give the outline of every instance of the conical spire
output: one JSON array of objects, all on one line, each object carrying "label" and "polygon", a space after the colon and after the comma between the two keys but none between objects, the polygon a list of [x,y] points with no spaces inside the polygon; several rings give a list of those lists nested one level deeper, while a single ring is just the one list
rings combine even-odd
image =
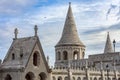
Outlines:
[{"label": "conical spire", "polygon": [[80,41],[77,31],[76,26],[73,15],[71,5],[71,3],[69,3],[69,6],[67,14],[66,19],[64,26],[64,27],[61,39],[60,40],[56,46],[65,45],[77,45],[84,46],[84,44]]},{"label": "conical spire", "polygon": [[104,51],[104,53],[109,53],[113,52],[113,50],[110,38],[109,33],[108,31],[106,43]]}]

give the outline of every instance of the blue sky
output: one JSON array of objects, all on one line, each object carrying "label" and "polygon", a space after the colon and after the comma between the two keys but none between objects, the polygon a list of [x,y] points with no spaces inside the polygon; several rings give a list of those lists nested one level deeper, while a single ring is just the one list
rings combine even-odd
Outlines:
[{"label": "blue sky", "polygon": [[120,19],[119,21],[120,13],[120,1],[118,0],[30,0],[32,1],[26,0],[1,0],[0,3],[0,52],[0,60],[4,58],[9,48],[14,37],[14,28],[18,28],[19,32],[18,37],[23,37],[30,36],[34,35],[34,25],[38,25],[39,30],[39,34],[40,40],[42,44],[45,55],[46,56],[50,56],[50,62],[53,66],[55,53],[54,47],[59,40],[61,36],[64,24],[69,2],[72,2],[72,7],[78,31],[79,36],[81,40],[86,46],[86,57],[87,59],[88,55],[103,53],[106,39],[106,35],[108,31],[110,32],[111,40],[115,39],[117,43],[116,46],[116,51],[119,51],[120,47],[120,36],[119,38],[120,30]]}]

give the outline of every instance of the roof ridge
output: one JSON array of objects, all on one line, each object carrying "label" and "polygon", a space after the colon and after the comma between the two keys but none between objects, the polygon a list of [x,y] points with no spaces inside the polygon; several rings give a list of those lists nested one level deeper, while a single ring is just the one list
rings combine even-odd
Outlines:
[{"label": "roof ridge", "polygon": [[16,39],[16,40],[19,39],[31,38],[36,36],[30,36],[28,37],[21,37]]}]

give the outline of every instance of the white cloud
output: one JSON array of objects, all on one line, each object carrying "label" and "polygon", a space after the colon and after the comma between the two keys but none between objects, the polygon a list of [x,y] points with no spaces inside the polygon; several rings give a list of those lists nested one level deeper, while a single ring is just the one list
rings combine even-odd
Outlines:
[{"label": "white cloud", "polygon": [[[68,7],[68,5],[56,4],[58,5],[53,5],[40,7],[36,9],[33,11],[23,14],[21,15],[23,16],[18,16],[14,18],[11,18],[8,22],[2,23],[0,25],[3,24],[4,24],[4,30],[0,29],[0,34],[4,32],[3,37],[6,39],[14,37],[13,31],[15,27],[18,27],[19,29],[19,37],[28,36],[34,35],[34,31],[33,28],[35,24],[37,24],[39,28],[40,41],[42,42],[43,47],[45,54],[45,55],[49,55],[51,59],[50,59],[52,62],[53,63],[54,58],[51,56],[55,55],[54,51],[54,47],[60,38],[64,24],[65,19]],[[92,53],[101,53],[104,47],[104,43],[106,38],[106,33],[108,29],[107,28],[111,27],[106,25],[112,25],[116,23],[116,21],[112,20],[106,20],[106,13],[109,8],[109,7],[113,0],[109,1],[107,0],[103,2],[98,2],[90,4],[83,4],[85,3],[80,4],[78,3],[72,4],[73,14],[74,12],[75,19],[80,37],[85,43],[87,47],[87,49],[86,54],[88,55]],[[14,0],[18,5],[22,6],[23,7],[28,5],[26,4],[33,4],[26,0]],[[110,32],[112,37],[110,38],[112,39],[116,39],[119,41],[118,35],[120,31],[118,30],[115,31],[111,30]],[[102,26],[103,28],[104,26],[105,30],[97,32],[93,33],[95,34],[85,32],[87,33],[83,35],[81,35],[81,34],[86,31],[91,30],[101,29]],[[5,10],[7,11],[8,9],[8,13],[10,12],[8,7],[7,8],[7,4],[11,4],[9,1],[8,3],[3,1],[0,4],[2,4],[0,7],[4,4],[5,6],[1,7],[7,9]],[[95,47],[97,44],[98,48],[96,49],[90,47]],[[10,8],[11,11],[13,9],[11,8]],[[3,46],[2,44],[0,47]],[[115,3],[117,3],[116,1]],[[101,48],[102,46],[103,48]],[[16,9],[15,10],[16,12]]]},{"label": "white cloud", "polygon": [[36,2],[37,3],[38,0],[9,0],[11,1],[5,0],[1,0],[0,3],[0,14],[6,15],[4,14],[9,15],[14,15],[15,16],[17,14],[21,14],[21,13],[26,11],[23,10],[30,8],[32,4],[33,6]]}]

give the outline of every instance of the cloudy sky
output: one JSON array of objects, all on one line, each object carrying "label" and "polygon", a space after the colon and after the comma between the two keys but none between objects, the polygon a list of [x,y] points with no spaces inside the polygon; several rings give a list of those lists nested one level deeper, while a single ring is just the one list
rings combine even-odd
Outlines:
[{"label": "cloudy sky", "polygon": [[53,66],[55,53],[54,47],[59,40],[60,39],[64,24],[69,2],[72,2],[72,7],[78,31],[79,36],[81,40],[86,46],[86,57],[87,59],[88,55],[103,53],[106,39],[107,32],[110,31],[111,41],[116,40],[116,51],[120,51],[120,24],[120,1],[118,0],[8,0],[1,0],[0,3],[0,59],[2,59],[3,60],[13,40],[14,36],[14,28],[18,28],[19,32],[18,37],[34,36],[34,25],[38,25],[39,31],[38,35],[39,35],[45,55],[50,57],[50,62]]}]

